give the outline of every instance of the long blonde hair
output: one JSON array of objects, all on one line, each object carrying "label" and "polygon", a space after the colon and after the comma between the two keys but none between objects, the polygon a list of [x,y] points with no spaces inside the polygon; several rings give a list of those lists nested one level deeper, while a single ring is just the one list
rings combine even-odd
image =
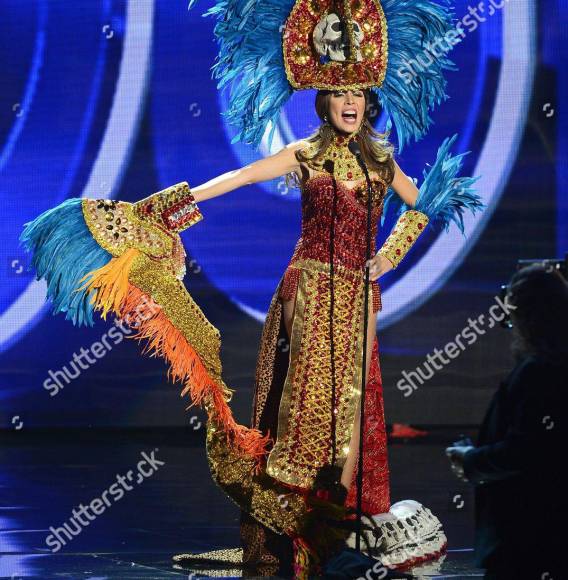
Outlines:
[{"label": "long blonde hair", "polygon": [[[395,149],[388,139],[390,132],[381,133],[375,130],[369,121],[368,110],[370,91],[367,89],[363,91],[365,96],[365,110],[360,130],[357,137],[363,159],[370,170],[384,170],[386,164],[393,170],[393,158]],[[313,159],[317,159],[323,155],[333,139],[335,131],[331,124],[324,120],[329,113],[329,101],[333,91],[323,90],[318,90],[315,101],[316,112],[322,123],[313,133],[303,140],[313,146],[300,149],[296,151],[296,157],[298,161],[307,161]],[[286,184],[299,185],[297,174],[293,172],[286,176]]]}]

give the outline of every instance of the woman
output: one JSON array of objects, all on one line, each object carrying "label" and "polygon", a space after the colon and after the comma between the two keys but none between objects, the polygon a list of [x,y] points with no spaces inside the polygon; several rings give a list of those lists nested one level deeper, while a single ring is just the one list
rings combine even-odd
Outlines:
[{"label": "woman", "polygon": [[[356,160],[347,147],[350,138],[357,140],[370,171],[373,188],[372,251],[369,276],[372,283],[372,298],[369,302],[365,380],[367,384],[365,458],[363,510],[373,514],[388,512],[390,508],[385,430],[376,328],[377,314],[381,306],[378,278],[395,266],[383,253],[375,252],[376,230],[387,188],[391,186],[407,205],[413,206],[419,191],[393,160],[393,149],[383,137],[374,131],[367,117],[369,91],[317,91],[316,112],[323,123],[310,138],[290,144],[276,154],[191,189],[198,203],[245,185],[293,174],[302,188],[302,234],[289,265],[275,292],[263,331],[257,366],[252,425],[279,440],[268,461],[268,473],[289,485],[304,488],[313,480],[314,469],[308,469],[308,457],[312,457],[310,468],[329,464],[333,435],[329,410],[333,380],[347,391],[360,393],[360,374],[355,367],[359,363],[363,340],[359,316],[348,316],[355,289],[361,289],[365,265],[366,207],[366,183]],[[348,408],[349,400],[344,407],[349,420],[340,421],[339,427],[343,429],[337,463],[341,466],[340,482],[348,492],[347,505],[356,507],[355,469],[358,455],[360,406]],[[273,533],[243,512],[242,530],[245,558],[249,563],[271,561],[275,551],[284,554],[287,546],[277,548],[278,538],[291,549],[289,538]],[[326,297],[321,304],[309,304],[319,297],[304,291],[301,307],[297,303],[299,277],[304,267],[317,268],[322,281],[316,288]],[[302,396],[310,396],[320,411],[305,418],[313,427],[310,431],[299,417],[285,416],[291,413],[301,414]],[[336,363],[335,374],[315,370],[306,359],[306,349],[321,360],[317,364]],[[334,309],[342,318],[335,317],[334,346],[329,340],[329,297],[334,301]],[[322,380],[331,375],[323,390],[312,388],[310,381],[316,374]],[[321,438],[322,433],[328,434],[322,445],[310,448],[310,438]],[[286,464],[304,473],[280,473]],[[357,284],[342,277],[357,272]],[[341,352],[350,353],[351,360],[340,363]],[[330,269],[333,253],[334,279],[326,274]],[[279,353],[284,340],[291,346]],[[319,317],[317,324],[308,324],[310,318]],[[338,355],[333,353],[333,346],[342,348]],[[298,421],[293,434],[290,424]],[[336,281],[332,298],[330,286]],[[348,164],[342,172],[341,162]]]},{"label": "woman", "polygon": [[[319,530],[316,520],[332,517],[341,525],[356,503],[359,400],[364,379],[366,387],[361,502],[362,511],[370,516],[363,544],[386,564],[397,565],[434,557],[446,545],[439,521],[417,502],[405,501],[390,506],[382,390],[376,335],[376,312],[382,307],[377,277],[400,262],[430,220],[461,225],[462,209],[476,210],[481,204],[471,189],[472,177],[456,178],[462,156],[452,157],[448,150],[455,137],[444,142],[419,191],[393,161],[391,148],[371,129],[365,117],[367,91],[318,92],[317,111],[324,123],[316,136],[290,146],[270,158],[226,174],[190,191],[187,181],[177,184],[136,202],[71,198],[26,224],[21,236],[39,278],[45,278],[54,313],[62,312],[76,324],[93,324],[93,312],[110,313],[136,329],[136,338],[149,340],[146,350],[167,359],[171,377],[184,382],[183,392],[207,410],[207,453],[213,479],[243,511],[241,531],[245,552],[235,554],[237,561],[272,566],[290,562],[291,538],[294,564],[305,577],[348,537],[331,526]],[[236,423],[228,405],[233,391],[223,382],[219,331],[208,321],[183,284],[185,254],[179,233],[203,219],[196,203],[250,183],[293,173],[302,185],[302,235],[273,296],[263,330],[258,357],[251,429]],[[375,256],[374,237],[390,184],[408,209],[402,212],[393,231]],[[369,201],[362,170],[349,147],[351,140],[358,146],[372,174],[372,195]],[[372,281],[366,296],[364,274],[367,255]],[[206,555],[189,555],[188,560],[204,560]],[[367,225],[371,230],[367,253]],[[401,533],[392,535],[393,523]]]}]

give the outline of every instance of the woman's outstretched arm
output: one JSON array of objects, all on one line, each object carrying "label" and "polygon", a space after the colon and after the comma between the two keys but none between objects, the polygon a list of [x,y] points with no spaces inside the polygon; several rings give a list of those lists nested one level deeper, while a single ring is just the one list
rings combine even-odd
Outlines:
[{"label": "woman's outstretched arm", "polygon": [[242,168],[224,173],[198,186],[190,188],[197,203],[224,194],[240,187],[254,183],[271,180],[299,169],[299,163],[295,156],[295,151],[306,144],[301,141],[297,141],[288,145],[276,154],[254,162]]},{"label": "woman's outstretched arm", "polygon": [[391,186],[394,191],[400,196],[404,203],[412,207],[414,207],[419,191],[417,187],[411,179],[401,169],[394,159],[395,173]]}]

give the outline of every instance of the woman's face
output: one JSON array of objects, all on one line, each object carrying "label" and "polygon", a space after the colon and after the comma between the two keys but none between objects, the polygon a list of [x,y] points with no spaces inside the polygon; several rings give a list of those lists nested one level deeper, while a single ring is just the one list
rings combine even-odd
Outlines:
[{"label": "woman's face", "polygon": [[328,111],[329,122],[337,129],[347,133],[351,133],[358,130],[364,117],[365,109],[365,96],[363,90],[339,90],[332,92],[329,98],[329,113]]}]

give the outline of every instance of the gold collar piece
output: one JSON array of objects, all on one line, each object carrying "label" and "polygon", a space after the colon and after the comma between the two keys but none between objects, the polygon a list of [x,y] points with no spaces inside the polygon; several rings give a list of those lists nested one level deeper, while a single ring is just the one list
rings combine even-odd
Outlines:
[{"label": "gold collar piece", "polygon": [[336,180],[343,181],[358,181],[364,179],[365,175],[357,159],[351,152],[348,147],[349,143],[357,138],[359,131],[349,135],[342,134],[335,130],[333,139],[323,155],[317,159],[310,160],[308,164],[313,170],[332,174]]}]

